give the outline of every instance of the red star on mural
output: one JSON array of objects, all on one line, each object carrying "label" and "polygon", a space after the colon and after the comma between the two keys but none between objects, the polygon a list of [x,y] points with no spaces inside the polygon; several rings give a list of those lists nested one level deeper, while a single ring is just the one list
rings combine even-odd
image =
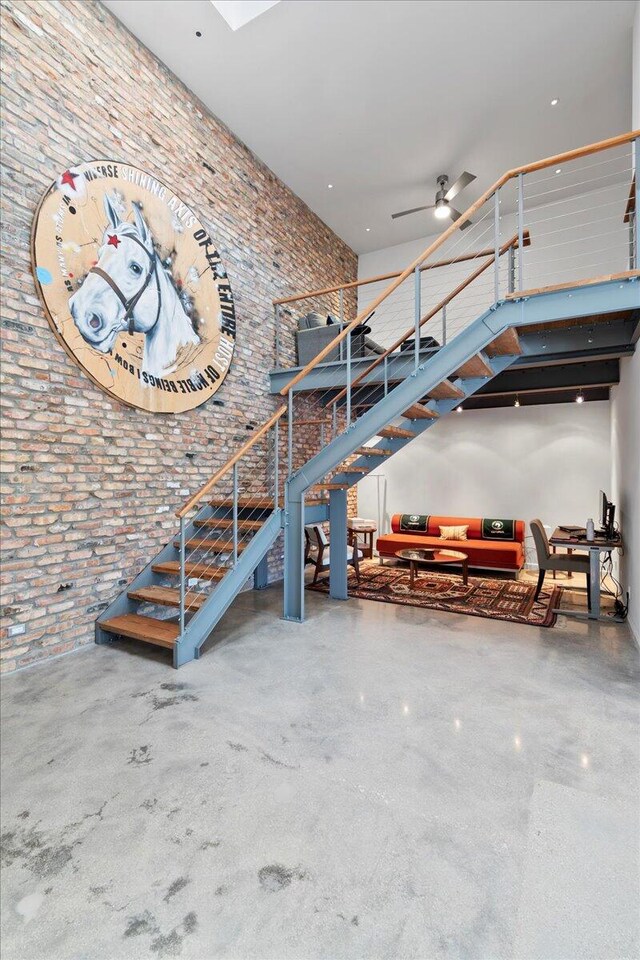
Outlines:
[{"label": "red star on mural", "polygon": [[107,245],[113,246],[117,249],[121,241],[117,235],[108,235],[108,240]]},{"label": "red star on mural", "polygon": [[61,183],[69,186],[74,190],[76,189],[74,181],[78,174],[75,174],[68,170],[63,173],[61,179]]}]

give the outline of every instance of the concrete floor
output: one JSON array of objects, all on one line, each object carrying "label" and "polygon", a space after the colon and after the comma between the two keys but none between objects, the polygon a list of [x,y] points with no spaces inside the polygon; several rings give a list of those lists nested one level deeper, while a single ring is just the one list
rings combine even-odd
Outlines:
[{"label": "concrete floor", "polygon": [[638,956],[638,656],[626,628],[560,618],[555,629],[543,629],[363,601],[338,602],[307,594],[309,620],[302,626],[279,621],[280,590],[241,595],[202,659],[174,672],[163,654],[133,646],[94,647],[5,680],[3,699],[3,960],[105,960],[113,958],[390,958],[526,958],[619,960]]}]

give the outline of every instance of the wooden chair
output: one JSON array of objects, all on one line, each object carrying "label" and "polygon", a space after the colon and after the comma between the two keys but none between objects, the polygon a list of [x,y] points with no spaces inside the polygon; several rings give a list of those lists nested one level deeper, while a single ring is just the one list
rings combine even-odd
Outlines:
[{"label": "wooden chair", "polygon": [[[330,542],[321,524],[305,525],[305,565],[310,562],[315,564],[314,577],[312,583],[316,583],[320,573],[330,568]],[[361,549],[355,548],[351,545],[347,545],[347,563],[353,565],[357,581],[360,584],[359,560],[363,558],[363,553]]]},{"label": "wooden chair", "polygon": [[[546,570],[556,571],[554,570],[581,572],[586,575],[588,606],[591,610],[591,594],[590,561],[588,555],[570,555],[564,554],[560,555],[552,553],[544,526],[539,519],[534,519],[530,523],[533,538],[536,549],[539,572],[538,581],[534,599],[537,599],[542,588]],[[599,589],[600,584],[596,584],[594,588]]]}]

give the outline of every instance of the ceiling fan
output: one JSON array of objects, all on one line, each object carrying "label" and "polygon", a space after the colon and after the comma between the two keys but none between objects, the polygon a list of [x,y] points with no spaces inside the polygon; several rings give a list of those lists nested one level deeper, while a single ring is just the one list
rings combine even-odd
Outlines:
[{"label": "ceiling fan", "polygon": [[[438,188],[435,195],[435,204],[423,206],[392,214],[393,219],[433,208],[435,217],[439,219],[445,219],[449,218],[454,222],[461,218],[461,213],[451,206],[451,201],[472,182],[477,178],[465,170],[449,188],[448,183],[449,179],[447,175],[440,175],[437,179]],[[468,219],[461,225],[460,229],[465,229],[472,224]]]}]

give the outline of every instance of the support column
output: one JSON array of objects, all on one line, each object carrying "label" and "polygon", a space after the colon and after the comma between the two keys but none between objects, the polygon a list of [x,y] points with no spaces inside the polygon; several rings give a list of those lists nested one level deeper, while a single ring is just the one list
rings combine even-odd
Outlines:
[{"label": "support column", "polygon": [[333,599],[348,600],[347,577],[348,573],[347,560],[347,489],[339,489],[330,491],[329,517],[330,525],[330,595]]},{"label": "support column", "polygon": [[297,499],[292,499],[288,491],[289,484],[287,482],[287,497],[285,509],[284,568],[284,604],[283,619],[303,622],[304,618],[304,495],[294,494]]},{"label": "support column", "polygon": [[264,590],[268,585],[268,552],[259,562],[254,571],[254,590]]}]

